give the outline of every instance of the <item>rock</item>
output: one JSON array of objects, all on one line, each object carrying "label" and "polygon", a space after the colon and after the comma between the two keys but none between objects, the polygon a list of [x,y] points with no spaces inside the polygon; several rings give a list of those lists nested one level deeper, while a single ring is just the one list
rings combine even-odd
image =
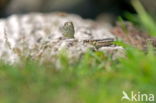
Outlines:
[{"label": "rock", "polygon": [[[37,13],[31,13],[33,14],[19,15],[13,15],[9,17],[6,19],[0,19],[0,58],[3,60],[7,62],[14,63],[20,61],[21,57],[31,57],[31,58],[40,60],[42,62],[46,61],[55,62],[56,60],[57,55],[62,51],[66,51],[67,55],[71,58],[78,58],[89,49],[92,50],[101,50],[100,48],[96,49],[97,48],[93,45],[89,44],[83,42],[84,38],[87,40],[99,40],[104,39],[111,38],[115,39],[115,36],[111,33],[107,27],[102,26],[91,20],[84,19],[80,17],[77,15],[62,13],[41,14]],[[67,21],[72,21],[74,25],[75,31],[74,38],[65,38],[62,34],[59,28],[66,22],[69,22]],[[106,46],[105,48],[109,49],[109,45],[108,47]],[[111,47],[111,51],[112,49],[117,47]]]},{"label": "rock", "polygon": [[117,47],[111,46],[113,47],[109,46],[111,47],[102,47],[98,50],[103,52],[107,54],[105,55],[110,55],[112,58],[114,60],[119,57],[125,57],[125,51],[122,47],[118,46]]}]

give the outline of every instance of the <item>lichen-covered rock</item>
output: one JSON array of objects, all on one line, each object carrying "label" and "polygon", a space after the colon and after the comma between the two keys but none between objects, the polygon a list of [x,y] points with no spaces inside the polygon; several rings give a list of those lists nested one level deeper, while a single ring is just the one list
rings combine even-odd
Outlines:
[{"label": "lichen-covered rock", "polygon": [[[86,20],[76,15],[70,14],[61,13],[43,14],[39,14],[35,13],[37,14],[17,15],[13,15],[6,19],[1,19],[0,22],[0,58],[3,60],[8,61],[13,63],[19,61],[21,56],[22,57],[30,57],[34,59],[38,59],[42,61],[48,60],[52,61],[53,56],[54,57],[58,54],[63,50],[67,51],[68,56],[71,58],[78,58],[89,49],[94,50],[98,50],[101,48],[97,48],[93,45],[89,43],[84,43],[84,40],[101,40],[109,38],[111,38],[115,40],[115,38],[111,32],[103,26],[98,24],[95,22],[91,20]],[[60,29],[64,24],[64,23],[69,21],[73,23],[75,31],[74,38],[68,38],[64,37],[64,36],[60,30]],[[111,51],[113,47],[114,46],[111,46]],[[56,59],[53,60],[56,61]]]}]

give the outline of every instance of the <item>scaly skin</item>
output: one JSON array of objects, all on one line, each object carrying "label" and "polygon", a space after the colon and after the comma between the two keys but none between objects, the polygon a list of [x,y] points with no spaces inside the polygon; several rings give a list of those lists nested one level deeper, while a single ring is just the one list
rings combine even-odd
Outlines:
[{"label": "scaly skin", "polygon": [[[114,39],[112,38],[107,38],[105,39],[90,40],[85,40],[82,42],[90,44],[96,47],[96,48],[100,48],[101,47],[113,45]],[[61,31],[64,36],[68,38],[74,38],[75,30],[74,31],[74,26],[72,22],[65,22],[63,27],[60,28]]]},{"label": "scaly skin", "polygon": [[95,46],[96,48],[100,48],[101,47],[113,45],[113,43],[115,40],[111,38],[107,38],[105,39],[92,40],[84,40],[84,43],[88,43]]}]

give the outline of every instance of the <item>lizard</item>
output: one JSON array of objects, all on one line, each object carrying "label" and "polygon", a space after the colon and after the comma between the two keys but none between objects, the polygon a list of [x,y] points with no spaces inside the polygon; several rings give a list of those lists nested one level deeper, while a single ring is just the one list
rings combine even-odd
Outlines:
[{"label": "lizard", "polygon": [[[100,48],[100,47],[113,45],[113,42],[116,41],[112,38],[107,38],[105,39],[94,39],[96,40],[92,39],[88,40],[83,40],[84,43],[87,43],[92,45],[96,47],[96,48]],[[75,31],[74,27],[73,22],[69,21],[67,22],[65,22],[63,26],[63,27],[60,28],[61,31],[64,36],[68,38],[74,38]]]}]

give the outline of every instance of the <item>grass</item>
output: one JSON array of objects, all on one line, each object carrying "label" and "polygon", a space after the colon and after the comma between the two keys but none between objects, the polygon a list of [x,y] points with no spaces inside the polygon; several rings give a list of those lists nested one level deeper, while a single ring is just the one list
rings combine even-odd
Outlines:
[{"label": "grass", "polygon": [[[144,52],[130,46],[124,45],[126,57],[120,58],[113,60],[105,54],[101,52],[93,52],[89,51],[80,59],[71,64],[68,62],[68,58],[64,55],[60,55],[59,58],[61,62],[61,69],[56,68],[53,64],[46,64],[41,65],[36,61],[32,61],[31,59],[27,59],[22,62],[22,64],[12,65],[7,64],[1,61],[0,64],[0,103],[123,103],[132,103],[127,101],[121,101],[122,91],[126,91],[129,95],[131,91],[145,93],[151,93],[156,95],[156,62],[155,64],[156,58],[155,51],[149,47],[149,52],[145,53]],[[144,16],[142,17],[142,12],[139,13],[139,15],[142,19],[140,19],[144,21]],[[152,35],[156,32],[153,28],[151,32]],[[135,102],[138,103],[149,103],[147,102]],[[152,26],[148,26],[147,30]],[[141,22],[145,25],[147,23]],[[154,25],[153,24],[148,25]]]},{"label": "grass", "polygon": [[1,82],[0,89],[0,103],[74,103],[72,102],[79,103],[117,103],[121,102],[122,92],[123,90],[127,92],[134,91],[144,93],[151,93],[156,94],[156,68],[155,70],[156,65],[155,60],[156,62],[156,55],[150,52],[146,55],[141,51],[129,47],[126,49],[127,57],[125,58],[121,58],[114,60],[112,60],[101,52],[89,52],[84,55],[81,59],[73,64],[68,63],[66,57],[62,55],[60,58],[62,66],[62,70],[58,70],[52,66],[40,65],[33,61],[27,60],[20,65],[14,65],[14,66],[3,63],[0,63],[0,84]]},{"label": "grass", "polygon": [[127,13],[125,14],[128,19],[134,23],[138,25],[144,29],[150,34],[148,35],[155,36],[156,36],[156,28],[155,30],[156,24],[156,20],[155,22],[156,19],[152,19],[154,18],[147,12],[146,11],[143,7],[139,1],[140,0],[132,0],[132,4],[135,9],[137,13],[137,15],[133,14],[135,15],[133,15],[129,13]]}]

